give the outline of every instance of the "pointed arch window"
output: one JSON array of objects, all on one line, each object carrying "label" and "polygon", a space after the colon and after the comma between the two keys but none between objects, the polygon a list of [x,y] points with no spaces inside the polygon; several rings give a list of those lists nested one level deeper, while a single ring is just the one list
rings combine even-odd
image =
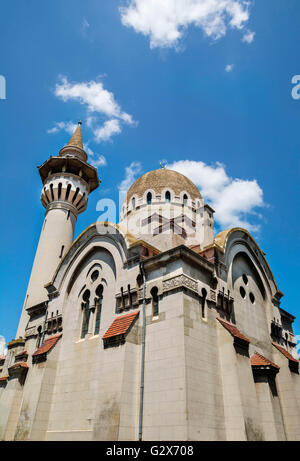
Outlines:
[{"label": "pointed arch window", "polygon": [[150,292],[152,297],[152,307],[153,317],[158,317],[159,315],[159,304],[158,289],[157,287],[153,287]]},{"label": "pointed arch window", "polygon": [[165,199],[167,203],[170,203],[171,199],[171,195],[169,191],[168,190],[165,194]]},{"label": "pointed arch window", "polygon": [[83,295],[83,301],[81,306],[82,306],[83,315],[82,322],[81,339],[84,339],[87,334],[89,329],[90,311],[90,291],[86,290]]},{"label": "pointed arch window", "polygon": [[187,194],[184,194],[183,198],[183,202],[186,206],[188,199],[188,198]]},{"label": "pointed arch window", "polygon": [[204,288],[202,288],[201,292],[202,296],[201,303],[201,310],[202,318],[205,318],[205,307],[207,295],[207,290]]},{"label": "pointed arch window", "polygon": [[150,205],[152,204],[152,194],[150,191],[147,195],[147,204]]},{"label": "pointed arch window", "polygon": [[41,346],[42,338],[42,326],[39,326],[37,330],[38,332],[37,340],[37,344],[36,345],[37,349]]},{"label": "pointed arch window", "polygon": [[98,335],[100,330],[101,315],[103,298],[103,285],[99,285],[96,290],[95,307],[96,311],[95,326],[94,335]]},{"label": "pointed arch window", "polygon": [[132,199],[132,209],[134,209],[135,211],[136,205],[136,200],[134,196]]}]

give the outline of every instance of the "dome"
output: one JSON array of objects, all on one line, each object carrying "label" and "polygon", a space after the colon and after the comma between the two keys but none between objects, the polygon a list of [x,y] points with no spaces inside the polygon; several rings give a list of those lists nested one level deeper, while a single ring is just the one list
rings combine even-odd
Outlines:
[{"label": "dome", "polygon": [[190,197],[193,200],[202,198],[198,189],[194,183],[185,176],[173,170],[163,168],[148,172],[137,179],[128,190],[125,201],[128,203],[133,196],[142,197],[147,190],[153,190],[157,194],[161,194],[163,190],[169,189],[174,192],[175,196],[179,196],[182,192],[186,192]]}]

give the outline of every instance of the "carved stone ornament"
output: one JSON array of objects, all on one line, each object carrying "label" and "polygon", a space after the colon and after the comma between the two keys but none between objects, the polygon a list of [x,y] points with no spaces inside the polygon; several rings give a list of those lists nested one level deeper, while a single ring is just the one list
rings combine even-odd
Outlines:
[{"label": "carved stone ornament", "polygon": [[182,286],[192,290],[193,291],[197,293],[198,293],[198,284],[196,280],[190,278],[185,275],[180,275],[175,277],[174,277],[167,280],[163,281],[163,291],[168,291]]}]

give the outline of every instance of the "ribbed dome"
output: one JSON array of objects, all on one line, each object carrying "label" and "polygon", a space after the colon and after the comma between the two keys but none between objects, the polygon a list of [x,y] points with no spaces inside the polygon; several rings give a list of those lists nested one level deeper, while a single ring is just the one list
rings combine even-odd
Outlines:
[{"label": "ribbed dome", "polygon": [[168,189],[172,190],[177,197],[183,191],[189,194],[191,199],[193,200],[202,198],[197,186],[185,176],[175,171],[163,168],[149,172],[141,176],[128,190],[125,201],[129,202],[132,196],[137,195],[140,199],[147,190],[151,189],[157,194],[161,194],[162,191]]}]

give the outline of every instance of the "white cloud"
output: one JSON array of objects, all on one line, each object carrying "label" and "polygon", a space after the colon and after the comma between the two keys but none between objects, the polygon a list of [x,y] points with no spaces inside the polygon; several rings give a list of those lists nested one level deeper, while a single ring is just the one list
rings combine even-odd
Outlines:
[{"label": "white cloud", "polygon": [[120,133],[121,131],[121,125],[119,120],[117,119],[112,119],[107,121],[106,121],[102,127],[98,128],[94,131],[95,137],[98,142],[103,141],[109,141],[112,136]]},{"label": "white cloud", "polygon": [[204,162],[198,161],[183,160],[172,163],[168,168],[180,172],[186,176],[197,185],[204,199],[207,200],[216,211],[215,217],[216,221],[222,228],[237,227],[243,227],[250,231],[258,231],[260,226],[249,222],[249,216],[257,215],[256,208],[264,206],[263,196],[263,192],[256,180],[250,180],[234,179],[228,176],[224,165],[217,163],[213,166],[207,165]]},{"label": "white cloud", "polygon": [[87,30],[90,26],[90,25],[86,18],[83,18],[81,25],[81,30],[83,34],[84,35],[85,35]]},{"label": "white cloud", "polygon": [[242,41],[246,43],[250,44],[254,41],[255,33],[256,32],[248,31],[243,35]]},{"label": "white cloud", "polygon": [[150,37],[150,48],[161,47],[177,47],[179,42],[182,37],[185,30],[192,25],[201,29],[206,36],[216,40],[224,36],[229,28],[240,30],[244,28],[249,19],[250,15],[249,10],[252,0],[128,0],[127,5],[119,8],[123,25],[129,27],[133,27],[135,31]]},{"label": "white cloud", "polygon": [[81,104],[86,105],[89,113],[98,113],[106,116],[110,118],[118,118],[129,124],[134,124],[132,116],[122,111],[120,106],[115,100],[114,93],[105,90],[102,83],[93,81],[77,83],[69,83],[66,77],[62,77],[61,82],[56,84],[55,95],[60,98],[65,102],[70,100],[77,101]]},{"label": "white cloud", "polygon": [[76,124],[70,121],[69,122],[65,122],[61,121],[63,122],[55,122],[54,127],[50,129],[47,130],[47,133],[50,134],[55,134],[63,130],[70,134],[71,135],[73,134],[77,126]]},{"label": "white cloud", "polygon": [[139,162],[132,162],[129,166],[125,168],[125,177],[122,181],[119,186],[119,190],[122,194],[126,194],[129,188],[136,179],[137,177],[141,172],[141,163]]},{"label": "white cloud", "polygon": [[95,167],[106,166],[107,164],[106,158],[101,154],[98,154],[93,151],[88,145],[85,145],[84,148],[89,157],[89,163]]},{"label": "white cloud", "polygon": [[226,64],[225,70],[227,73],[231,72],[233,70],[234,66],[233,64],[228,64],[227,66]]},{"label": "white cloud", "polygon": [[[131,115],[122,110],[120,106],[117,102],[113,93],[105,89],[102,82],[91,81],[76,83],[70,83],[66,77],[62,77],[60,81],[56,84],[55,91],[56,96],[66,102],[71,101],[75,101],[86,107],[87,115],[87,127],[93,131],[95,142],[102,142],[110,140],[112,136],[121,133],[123,124],[134,126],[136,123]],[[54,128],[47,131],[54,133],[59,130],[59,123]],[[63,125],[61,129],[66,129]],[[106,119],[103,124],[103,118]]]}]

